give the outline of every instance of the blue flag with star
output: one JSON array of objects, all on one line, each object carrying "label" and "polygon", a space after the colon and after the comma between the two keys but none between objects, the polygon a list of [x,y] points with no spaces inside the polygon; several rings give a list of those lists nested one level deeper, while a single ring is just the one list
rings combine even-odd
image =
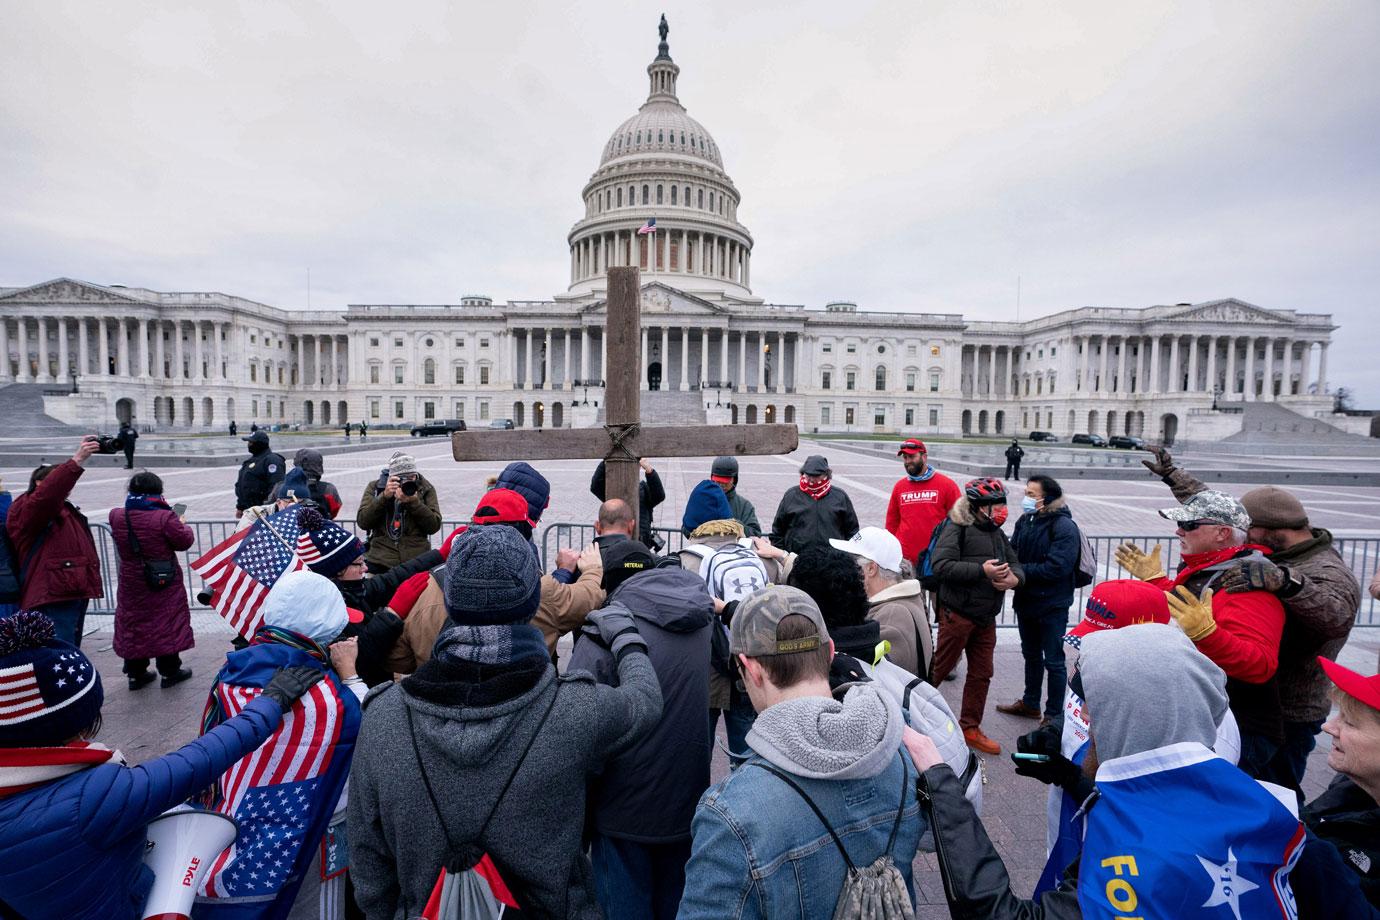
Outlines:
[{"label": "blue flag with star", "polygon": [[1288,876],[1301,851],[1305,835],[1297,816],[1283,802],[1294,797],[1290,791],[1278,796],[1199,743],[1181,743],[1106,762],[1098,768],[1098,800],[1088,813],[1079,870],[1078,897],[1083,917],[1092,920],[1138,917],[1148,920],[1252,920],[1297,917]]}]

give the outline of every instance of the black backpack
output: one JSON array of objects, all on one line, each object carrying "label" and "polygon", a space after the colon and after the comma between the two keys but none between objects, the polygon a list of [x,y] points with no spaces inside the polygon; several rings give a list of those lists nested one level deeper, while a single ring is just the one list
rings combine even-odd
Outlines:
[{"label": "black backpack", "polygon": [[25,574],[53,525],[51,521],[38,538],[23,561],[19,562],[15,547],[4,527],[0,527],[0,604],[16,604],[20,602]]}]

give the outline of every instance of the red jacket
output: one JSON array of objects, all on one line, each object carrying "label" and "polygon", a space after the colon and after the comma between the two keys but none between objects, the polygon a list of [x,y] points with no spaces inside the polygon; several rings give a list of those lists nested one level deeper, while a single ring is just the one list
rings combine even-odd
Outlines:
[{"label": "red jacket", "polygon": [[[1274,676],[1278,663],[1279,649],[1285,618],[1283,605],[1275,595],[1264,591],[1233,593],[1215,590],[1212,599],[1213,616],[1218,628],[1210,635],[1196,643],[1197,648],[1231,677],[1246,683],[1263,684]],[[1185,583],[1196,594],[1201,594],[1204,587],[1212,587],[1216,577],[1240,560],[1258,552],[1269,552],[1260,546],[1229,547],[1219,552],[1186,556],[1183,567],[1175,579],[1162,578],[1152,582],[1168,592]]]},{"label": "red jacket", "polygon": [[[21,593],[20,607],[27,609],[54,602],[102,597],[103,591],[99,560],[86,517],[67,499],[84,470],[72,459],[56,466],[34,489],[15,498],[6,521],[6,528],[16,554],[15,565],[21,567],[27,562]],[[39,539],[41,543],[33,557],[28,557]]]},{"label": "red jacket", "polygon": [[886,511],[885,528],[901,542],[904,558],[914,564],[921,553],[928,547],[935,526],[947,517],[950,510],[961,496],[960,490],[953,480],[936,471],[931,478],[923,482],[916,482],[904,477],[894,485]]},{"label": "red jacket", "polygon": [[[182,652],[195,646],[190,620],[189,602],[177,553],[191,547],[195,541],[194,533],[172,510],[116,508],[109,512],[109,522],[119,557],[118,588],[114,625],[113,651],[122,658],[150,658]],[[144,563],[146,559],[172,560],[178,576],[175,584],[161,589],[150,588],[144,577]],[[136,555],[129,537],[130,529],[134,532],[142,555]]]}]

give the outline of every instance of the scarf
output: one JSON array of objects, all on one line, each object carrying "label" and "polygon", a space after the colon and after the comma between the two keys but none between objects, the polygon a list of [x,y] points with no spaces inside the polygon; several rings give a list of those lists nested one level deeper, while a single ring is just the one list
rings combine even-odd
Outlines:
[{"label": "scarf", "polygon": [[1201,553],[1183,553],[1181,559],[1182,565],[1176,582],[1181,582],[1188,576],[1204,569],[1211,568],[1239,557],[1249,556],[1251,551],[1267,556],[1272,553],[1267,547],[1251,544],[1244,544],[1240,546],[1228,547],[1218,550]]},{"label": "scarf", "polygon": [[799,486],[802,491],[816,501],[820,500],[829,493],[832,483],[832,478],[825,479],[821,484],[811,487],[806,476],[802,474],[799,481]]},{"label": "scarf", "polygon": [[77,741],[58,746],[0,748],[0,799],[8,797],[111,761],[121,765],[125,763],[121,753],[96,742]]},{"label": "scarf", "polygon": [[138,510],[148,511],[157,510],[172,510],[162,495],[148,495],[129,493],[125,500],[124,507],[127,511]]},{"label": "scarf", "polygon": [[[264,625],[257,629],[249,645],[279,644],[300,650],[322,662],[329,664],[329,654],[322,646],[305,636],[280,627]],[[220,683],[219,677],[213,682],[203,716],[201,733],[204,735],[224,721],[226,717],[218,690]]]},{"label": "scarf", "polygon": [[432,658],[442,662],[466,662],[476,664],[505,666],[536,658],[549,662],[550,658],[541,630],[529,624],[516,624],[473,626],[450,624],[440,632],[433,647]]},{"label": "scarf", "polygon": [[907,473],[907,478],[912,482],[923,482],[927,481],[935,475],[936,470],[932,467],[927,466],[926,471],[922,474],[917,476]]}]

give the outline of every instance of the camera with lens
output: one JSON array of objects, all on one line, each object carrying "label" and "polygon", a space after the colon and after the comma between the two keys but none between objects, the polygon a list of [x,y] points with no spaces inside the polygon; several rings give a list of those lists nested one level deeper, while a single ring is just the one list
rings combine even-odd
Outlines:
[{"label": "camera with lens", "polygon": [[406,480],[399,483],[399,489],[403,495],[410,497],[416,495],[420,488],[419,483],[415,480]]},{"label": "camera with lens", "polygon": [[124,445],[121,437],[117,436],[96,435],[95,439],[97,443],[97,454],[115,454],[121,451]]}]

